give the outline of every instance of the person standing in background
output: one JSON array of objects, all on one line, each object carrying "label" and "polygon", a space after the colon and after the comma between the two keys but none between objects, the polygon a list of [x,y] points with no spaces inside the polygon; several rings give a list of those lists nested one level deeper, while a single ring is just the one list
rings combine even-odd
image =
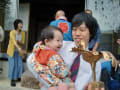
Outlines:
[{"label": "person standing in background", "polygon": [[[89,50],[96,51],[98,49],[100,41],[101,32],[99,26],[98,24],[98,26],[96,35],[89,43],[89,47],[88,45],[89,49]],[[92,15],[92,11],[88,9],[86,9],[85,12],[91,15]]]},{"label": "person standing in background", "polygon": [[59,10],[56,12],[55,19],[55,20],[51,22],[50,23],[51,26],[55,26],[60,28],[62,30],[63,34],[63,40],[66,41],[73,41],[71,29],[71,24],[67,19],[65,16],[65,12],[63,10]]},{"label": "person standing in background", "polygon": [[23,49],[22,51],[22,46],[24,45],[25,41],[25,32],[21,30],[23,26],[23,24],[22,20],[18,19],[17,18],[14,22],[14,30],[12,30],[10,31],[10,35],[8,47],[7,51],[8,59],[9,66],[8,77],[11,81],[11,86],[16,86],[15,80],[17,79],[19,82],[21,79],[21,78],[24,68],[23,70],[23,66],[22,55],[26,53]]},{"label": "person standing in background", "polygon": [[4,31],[1,25],[0,28],[0,41],[1,43],[4,39]]},{"label": "person standing in background", "polygon": [[[4,32],[2,26],[0,26],[0,45],[1,43],[4,39]],[[3,69],[2,67],[2,63],[0,63],[0,67],[1,65],[0,69],[0,73],[2,73]],[[0,52],[1,52],[1,51],[0,50]]]}]

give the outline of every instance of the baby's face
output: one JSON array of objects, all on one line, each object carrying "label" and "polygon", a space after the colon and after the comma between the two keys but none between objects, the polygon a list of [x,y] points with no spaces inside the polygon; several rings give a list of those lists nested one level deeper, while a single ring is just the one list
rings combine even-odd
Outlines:
[{"label": "baby's face", "polygon": [[59,51],[63,44],[63,37],[62,33],[58,31],[54,31],[54,38],[48,41],[47,46],[48,47],[49,47],[56,51]]}]

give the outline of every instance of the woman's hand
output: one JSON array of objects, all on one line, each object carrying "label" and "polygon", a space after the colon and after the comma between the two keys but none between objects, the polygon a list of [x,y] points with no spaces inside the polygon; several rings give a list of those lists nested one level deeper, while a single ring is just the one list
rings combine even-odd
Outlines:
[{"label": "woman's hand", "polygon": [[26,50],[22,50],[21,48],[18,48],[18,51],[23,54],[26,54],[27,53]]}]

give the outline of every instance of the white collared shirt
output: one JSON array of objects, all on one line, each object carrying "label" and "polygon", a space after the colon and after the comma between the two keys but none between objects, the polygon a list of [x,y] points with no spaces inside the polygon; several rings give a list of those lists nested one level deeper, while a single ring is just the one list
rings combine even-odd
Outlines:
[{"label": "white collared shirt", "polygon": [[[80,59],[80,65],[77,77],[75,82],[76,90],[83,90],[86,84],[88,84],[89,81],[90,83],[93,79],[92,78],[92,72],[91,65],[87,62],[84,60],[83,59],[81,54]],[[77,46],[75,44],[75,43],[71,41],[63,41],[63,46],[59,52],[63,59],[67,67],[70,69],[73,62],[75,58],[78,54],[74,52],[72,52],[72,48]],[[99,80],[100,79],[101,67],[101,63],[98,61],[96,65],[96,80]],[[88,49],[89,48],[85,49],[88,50]]]}]

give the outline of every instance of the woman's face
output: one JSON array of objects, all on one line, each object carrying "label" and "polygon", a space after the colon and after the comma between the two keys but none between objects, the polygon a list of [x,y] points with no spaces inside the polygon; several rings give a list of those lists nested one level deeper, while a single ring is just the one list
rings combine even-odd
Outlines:
[{"label": "woman's face", "polygon": [[73,39],[76,45],[79,46],[81,40],[85,42],[86,48],[88,45],[90,37],[90,33],[88,28],[86,26],[84,22],[79,26],[77,27],[73,27],[72,29],[72,33]]},{"label": "woman's face", "polygon": [[22,30],[23,26],[23,23],[18,23],[18,28],[16,29],[21,30]]}]

